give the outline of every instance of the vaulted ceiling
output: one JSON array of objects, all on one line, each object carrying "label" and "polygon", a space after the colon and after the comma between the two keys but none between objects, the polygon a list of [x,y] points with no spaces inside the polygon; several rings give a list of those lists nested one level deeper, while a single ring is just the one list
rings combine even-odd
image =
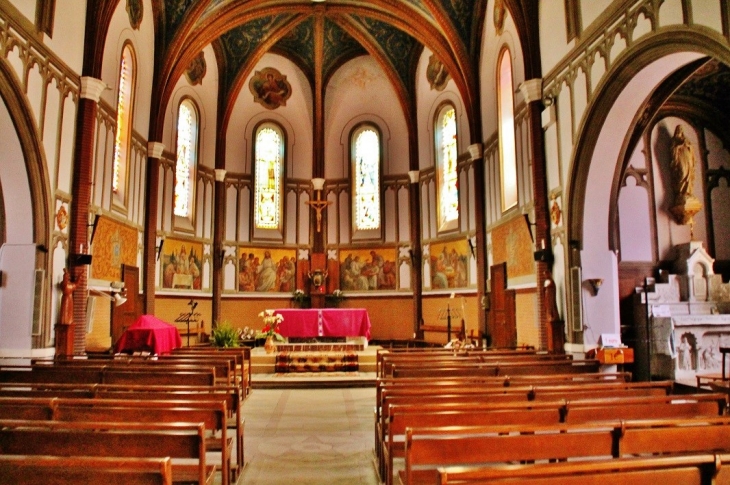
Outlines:
[{"label": "vaulted ceiling", "polygon": [[411,110],[415,99],[415,74],[418,60],[425,47],[434,52],[454,80],[468,106],[476,97],[477,81],[476,69],[486,0],[153,0],[156,37],[156,74],[161,99],[167,99],[176,82],[194,58],[210,43],[214,48],[219,70],[219,85],[221,98],[227,106],[235,98],[254,65],[265,53],[274,53],[286,57],[299,67],[309,81],[314,93],[323,93],[327,83],[339,66],[356,57],[369,54],[379,63],[393,85],[405,110]]}]

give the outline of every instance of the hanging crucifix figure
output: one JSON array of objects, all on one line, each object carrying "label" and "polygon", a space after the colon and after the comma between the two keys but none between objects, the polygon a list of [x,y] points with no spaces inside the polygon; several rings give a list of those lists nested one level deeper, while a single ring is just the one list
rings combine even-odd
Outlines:
[{"label": "hanging crucifix figure", "polygon": [[332,204],[332,202],[325,200],[321,199],[322,188],[324,180],[322,179],[322,184],[316,184],[315,187],[316,196],[315,200],[311,201],[307,201],[306,204],[310,205],[316,212],[317,229],[316,229],[318,233],[321,232],[322,215],[322,211],[328,206]]}]

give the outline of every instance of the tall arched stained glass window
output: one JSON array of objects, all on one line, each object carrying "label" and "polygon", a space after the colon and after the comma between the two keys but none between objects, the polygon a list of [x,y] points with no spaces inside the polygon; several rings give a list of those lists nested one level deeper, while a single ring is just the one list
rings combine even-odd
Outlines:
[{"label": "tall arched stained glass window", "polygon": [[356,230],[372,230],[380,228],[381,215],[380,194],[380,155],[381,151],[379,134],[372,125],[366,125],[357,129],[353,134],[352,141],[353,145],[354,165],[353,169],[354,179],[354,221]]},{"label": "tall arched stained glass window", "polygon": [[281,223],[282,203],[282,182],[284,163],[284,140],[281,129],[272,123],[265,123],[257,129],[255,140],[255,184],[254,219],[255,227],[261,229],[278,229]]},{"label": "tall arched stained glass window", "polygon": [[192,213],[194,178],[197,161],[199,121],[197,109],[191,100],[185,99],[179,105],[177,125],[177,157],[175,169],[174,215],[191,219]]},{"label": "tall arched stained glass window", "polygon": [[455,109],[450,105],[445,105],[440,111],[436,123],[437,168],[439,212],[439,230],[447,230],[455,228],[459,215],[459,202],[457,160],[457,130]]},{"label": "tall arched stained glass window", "polygon": [[129,152],[131,137],[131,126],[135,77],[135,63],[134,54],[130,45],[125,45],[122,52],[119,74],[119,82],[117,104],[117,119],[112,170],[112,189],[117,202],[126,204],[126,193]]},{"label": "tall arched stained glass window", "polygon": [[517,205],[518,201],[517,171],[514,114],[513,85],[512,68],[510,51],[505,48],[500,55],[497,87],[498,87],[499,139],[502,198],[502,211],[505,211]]}]

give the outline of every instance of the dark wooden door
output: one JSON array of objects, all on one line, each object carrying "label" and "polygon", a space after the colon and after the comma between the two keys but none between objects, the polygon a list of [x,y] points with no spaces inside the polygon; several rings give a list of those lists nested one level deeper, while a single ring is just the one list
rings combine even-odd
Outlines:
[{"label": "dark wooden door", "polygon": [[137,308],[137,296],[139,292],[139,268],[134,266],[122,265],[122,280],[125,284],[127,301],[119,306],[112,305],[111,331],[112,343],[115,344],[126,329],[135,322],[141,313]]},{"label": "dark wooden door", "polygon": [[507,290],[507,267],[505,262],[500,264],[491,266],[490,270],[491,276],[490,313],[489,311],[491,325],[492,339],[491,343],[493,347],[515,347],[517,343],[516,320],[516,294],[514,290]]}]

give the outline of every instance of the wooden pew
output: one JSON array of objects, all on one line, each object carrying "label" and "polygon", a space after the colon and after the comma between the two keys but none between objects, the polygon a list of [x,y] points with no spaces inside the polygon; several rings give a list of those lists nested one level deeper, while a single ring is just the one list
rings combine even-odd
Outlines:
[{"label": "wooden pew", "polygon": [[672,381],[660,381],[649,383],[628,383],[618,381],[608,384],[577,383],[568,385],[540,386],[502,387],[476,383],[469,387],[440,385],[436,389],[428,385],[383,387],[380,392],[375,414],[376,455],[380,456],[380,442],[384,441],[387,425],[388,407],[391,403],[400,404],[423,404],[429,402],[470,402],[477,403],[488,402],[493,403],[511,401],[525,401],[590,398],[646,396],[665,396],[671,393],[673,385]]},{"label": "wooden pew", "polygon": [[544,426],[519,426],[412,428],[406,430],[405,453],[406,457],[405,470],[399,472],[400,483],[409,485],[435,483],[438,474],[437,467],[445,465],[472,465],[543,460],[560,460],[580,458],[608,459],[645,454],[687,453],[694,452],[730,452],[730,417],[711,419],[650,421],[622,421],[611,425],[599,424]]},{"label": "wooden pew", "polygon": [[532,485],[576,485],[618,483],[630,483],[634,485],[654,485],[658,483],[692,485],[730,485],[730,454],[696,454],[641,458],[617,458],[610,460],[588,460],[579,462],[477,467],[438,467],[439,480],[435,483],[442,485],[513,484],[517,482]]},{"label": "wooden pew", "polygon": [[203,385],[212,386],[215,382],[215,372],[213,368],[200,367],[194,370],[176,370],[160,368],[156,369],[149,368],[129,367],[123,370],[116,369],[94,368],[81,367],[70,371],[68,367],[54,366],[3,366],[0,370],[0,383],[56,383],[79,384],[118,384],[163,385]]},{"label": "wooden pew", "polygon": [[[140,458],[169,457],[173,459],[173,482],[196,482],[201,485],[213,483],[215,467],[206,465],[205,446],[205,428],[203,424],[178,423],[174,424],[104,423],[4,420],[0,422],[0,447],[4,454],[60,456],[70,457],[79,456]],[[175,459],[195,459],[197,463],[193,465],[177,463]]]},{"label": "wooden pew", "polygon": [[170,458],[119,458],[97,457],[69,457],[14,455],[0,455],[0,475],[4,483],[11,483],[15,485],[48,485],[106,484],[123,485],[172,485],[172,467]]},{"label": "wooden pew", "polygon": [[[213,409],[222,401],[225,405],[225,410],[233,410],[233,415],[236,444],[236,467],[231,469],[231,477],[237,477],[244,467],[244,421],[240,404],[239,388],[235,386],[128,386],[106,385],[89,385],[78,388],[70,384],[42,384],[23,387],[5,387],[0,384],[0,419],[53,419],[53,411],[44,413],[37,409],[23,408],[27,414],[23,417],[13,406],[20,408],[23,401],[17,399],[13,401],[5,398],[39,398],[48,399],[55,398],[57,405],[64,403],[84,403],[93,400],[96,406],[132,403],[144,407],[147,401],[165,401],[178,406],[197,406],[212,402]],[[214,422],[206,422],[206,428],[210,430]],[[214,449],[220,450],[225,439],[221,439],[221,444]]]},{"label": "wooden pew", "polygon": [[218,355],[216,354],[232,355],[236,357],[237,363],[241,368],[241,374],[244,380],[243,388],[245,389],[244,398],[250,394],[251,390],[252,369],[251,366],[251,348],[247,347],[225,348],[221,348],[206,346],[195,346],[193,347],[184,347],[173,350],[173,355],[199,354],[206,355],[211,354]]},{"label": "wooden pew", "polygon": [[481,403],[439,404],[417,403],[394,405],[390,407],[380,463],[381,476],[387,483],[391,483],[394,458],[403,458],[406,429],[410,427],[420,426],[432,428],[437,427],[460,426],[514,425],[583,424],[608,420],[631,419],[679,419],[699,417],[715,418],[722,415],[725,398],[720,394],[710,396],[703,394],[695,395],[640,399],[632,398],[596,399],[531,403],[507,403],[495,404]]},{"label": "wooden pew", "polygon": [[[37,416],[30,419],[59,421],[113,423],[119,422],[132,423],[202,423],[213,435],[206,444],[208,451],[217,451],[221,453],[222,483],[229,484],[231,475],[230,456],[233,441],[228,438],[226,422],[227,411],[225,401],[215,401],[212,397],[207,401],[186,401],[174,400],[158,401],[121,399],[77,399],[55,398],[0,398],[0,418],[5,419],[27,419],[33,410]],[[220,437],[216,438],[218,432]]]},{"label": "wooden pew", "polygon": [[397,364],[409,366],[422,364],[431,365],[435,364],[440,365],[451,363],[457,364],[470,362],[474,363],[483,362],[525,362],[548,361],[561,361],[574,360],[571,354],[534,353],[493,353],[488,351],[479,350],[475,351],[419,353],[415,354],[407,353],[383,354],[377,367],[379,371],[378,377],[386,377],[392,375],[392,367]]},{"label": "wooden pew", "polygon": [[569,361],[562,361],[552,362],[548,361],[528,362],[497,362],[466,364],[446,366],[406,365],[394,365],[392,371],[393,377],[421,377],[442,378],[446,377],[478,375],[483,376],[509,376],[534,374],[541,375],[575,373],[595,373],[599,371],[600,363],[596,360]]}]

